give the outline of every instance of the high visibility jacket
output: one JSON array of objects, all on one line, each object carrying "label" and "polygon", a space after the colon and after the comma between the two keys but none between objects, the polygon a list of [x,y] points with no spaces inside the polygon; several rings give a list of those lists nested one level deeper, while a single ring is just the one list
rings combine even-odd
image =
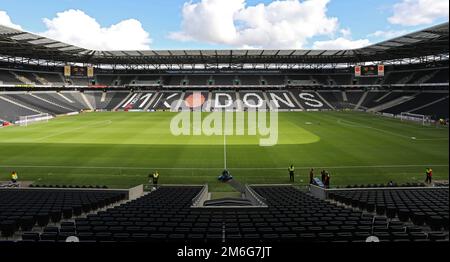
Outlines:
[{"label": "high visibility jacket", "polygon": [[153,173],[153,178],[156,179],[160,178],[159,177],[159,173],[155,173],[154,175]]},{"label": "high visibility jacket", "polygon": [[294,167],[290,167],[287,169],[291,172],[294,172],[295,170],[295,168]]},{"label": "high visibility jacket", "polygon": [[15,173],[13,173],[11,177],[12,177],[13,180],[17,180],[18,179],[18,175]]}]

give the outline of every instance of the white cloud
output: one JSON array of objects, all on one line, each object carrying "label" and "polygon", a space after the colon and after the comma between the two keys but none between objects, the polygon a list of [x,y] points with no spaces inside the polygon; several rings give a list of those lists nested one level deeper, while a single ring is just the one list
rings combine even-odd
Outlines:
[{"label": "white cloud", "polygon": [[39,34],[63,42],[88,49],[99,50],[145,50],[150,49],[150,45],[151,41],[150,36],[143,28],[141,23],[137,20],[133,19],[124,20],[108,27],[103,27],[93,18],[84,13],[83,11],[71,9],[57,14],[53,19],[44,18],[43,22],[47,26],[47,31]]},{"label": "white cloud", "polygon": [[20,25],[14,24],[8,14],[4,11],[1,11],[0,9],[0,25],[2,25],[19,30],[22,30],[22,27]]},{"label": "white cloud", "polygon": [[388,19],[390,23],[395,24],[406,26],[415,26],[429,24],[433,23],[436,19],[449,17],[449,0],[400,0],[402,1],[394,5],[394,12],[393,16]]},{"label": "white cloud", "polygon": [[316,41],[313,45],[313,49],[330,50],[356,49],[361,48],[370,45],[370,40],[366,39],[353,40],[342,37],[339,37],[339,38],[331,40],[320,41]]},{"label": "white cloud", "polygon": [[184,4],[183,11],[183,19],[180,32],[170,33],[169,38],[181,41],[196,41],[240,47],[288,49],[289,48],[302,48],[310,38],[321,35],[332,35],[338,28],[338,18],[327,16],[327,6],[330,0],[283,0],[275,1],[267,5],[261,4],[254,6],[247,6],[246,0],[202,0],[198,2],[189,2]]},{"label": "white cloud", "polygon": [[352,40],[352,33],[350,29],[346,28],[347,29],[342,29],[339,31],[341,35],[342,36],[335,39],[330,40],[318,41],[314,42],[312,49],[331,50],[357,49],[360,48],[365,47],[371,44],[369,40],[367,39]]},{"label": "white cloud", "polygon": [[348,28],[344,28],[346,29],[341,29],[340,32],[344,38],[350,37],[352,33],[350,29]]},{"label": "white cloud", "polygon": [[405,30],[397,30],[399,31],[393,30],[388,30],[386,31],[380,30],[378,31],[377,31],[368,35],[368,37],[375,37],[387,39],[390,39],[408,34],[409,31]]}]

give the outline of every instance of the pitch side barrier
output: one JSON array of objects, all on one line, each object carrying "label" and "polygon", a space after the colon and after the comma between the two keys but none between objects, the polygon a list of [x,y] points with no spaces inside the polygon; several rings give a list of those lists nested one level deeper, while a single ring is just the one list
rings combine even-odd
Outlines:
[{"label": "pitch side barrier", "polygon": [[375,190],[379,191],[380,190],[397,190],[395,191],[402,190],[424,190],[443,189],[447,189],[449,188],[444,186],[434,187],[389,187],[367,188],[351,188],[327,189],[314,185],[310,185],[309,187],[309,191],[313,196],[322,200],[328,199],[328,195],[331,193],[335,192],[354,191],[371,191]]},{"label": "pitch side barrier", "polygon": [[[124,193],[126,197],[126,200],[133,200],[142,197],[144,194],[144,185],[139,185],[135,187],[128,189],[109,189],[87,188],[40,188],[32,187],[34,188],[26,187],[2,187],[0,184],[0,190],[12,190],[35,191],[55,191],[78,192],[113,192]],[[5,185],[7,184],[2,184]]]},{"label": "pitch side barrier", "polygon": [[[402,114],[396,114],[381,112],[369,112],[366,110],[363,112],[370,113],[371,113],[377,116],[394,119],[397,119],[403,121],[407,121],[415,123],[422,123],[422,125],[426,125],[427,124],[431,125],[435,125],[439,124],[439,121],[437,120],[432,119],[430,116],[422,116],[425,118],[419,117],[403,117]],[[444,127],[446,126],[441,126]]]}]

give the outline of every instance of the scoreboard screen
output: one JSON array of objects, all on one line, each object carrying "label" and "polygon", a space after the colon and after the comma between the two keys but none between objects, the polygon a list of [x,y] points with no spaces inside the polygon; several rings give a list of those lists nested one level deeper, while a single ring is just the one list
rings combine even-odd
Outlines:
[{"label": "scoreboard screen", "polygon": [[87,68],[85,67],[80,67],[72,66],[71,69],[71,76],[73,76],[86,77],[87,75]]},{"label": "scoreboard screen", "polygon": [[67,77],[73,76],[76,77],[84,77],[93,78],[94,76],[94,68],[92,67],[87,67],[73,66],[67,65],[65,66],[64,67],[64,76]]},{"label": "scoreboard screen", "polygon": [[378,76],[378,67],[376,66],[363,66],[361,69],[361,75],[364,76]]},{"label": "scoreboard screen", "polygon": [[385,72],[385,68],[384,65],[372,65],[368,66],[356,66],[355,69],[355,76],[360,77],[380,77],[384,76]]}]

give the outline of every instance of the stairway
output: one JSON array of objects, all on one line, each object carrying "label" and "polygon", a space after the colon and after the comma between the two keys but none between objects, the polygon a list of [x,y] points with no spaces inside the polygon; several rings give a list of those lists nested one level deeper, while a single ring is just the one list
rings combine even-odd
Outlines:
[{"label": "stairway", "polygon": [[399,105],[409,101],[415,98],[415,96],[403,96],[399,98],[386,103],[372,108],[368,109],[368,112],[380,112],[385,110]]},{"label": "stairway", "polygon": [[15,78],[21,82],[25,84],[34,84],[34,82],[33,82],[27,78],[23,76],[21,76],[12,71],[9,72],[13,75],[14,75]]},{"label": "stairway", "polygon": [[33,73],[33,75],[40,84],[45,85],[49,85],[49,82],[45,79],[37,75],[38,74]]},{"label": "stairway", "polygon": [[245,186],[240,183],[234,179],[231,180],[227,182],[230,186],[231,186],[237,191],[241,193],[245,193]]}]

